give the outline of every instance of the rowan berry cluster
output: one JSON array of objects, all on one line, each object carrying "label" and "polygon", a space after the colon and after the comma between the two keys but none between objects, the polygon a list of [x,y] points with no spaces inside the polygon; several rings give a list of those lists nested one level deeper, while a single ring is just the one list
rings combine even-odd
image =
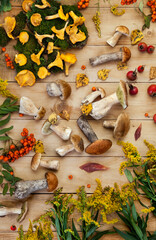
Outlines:
[{"label": "rowan berry cluster", "polygon": [[152,13],[151,19],[152,17],[152,22],[155,22],[156,18],[156,0],[150,0],[147,2],[147,7],[148,5],[151,9]]},{"label": "rowan berry cluster", "polygon": [[121,0],[121,5],[129,5],[134,3],[138,0]]},{"label": "rowan berry cluster", "polygon": [[80,0],[80,2],[79,0],[77,4],[78,8],[79,9],[83,9],[87,8],[89,4],[89,0]]}]

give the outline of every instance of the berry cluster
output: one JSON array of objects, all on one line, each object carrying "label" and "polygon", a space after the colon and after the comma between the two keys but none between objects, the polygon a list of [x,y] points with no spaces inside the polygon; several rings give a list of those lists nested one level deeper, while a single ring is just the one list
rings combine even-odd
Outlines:
[{"label": "berry cluster", "polygon": [[121,0],[121,5],[129,5],[134,3],[138,0]]},{"label": "berry cluster", "polygon": [[80,0],[80,2],[79,0],[77,4],[78,8],[79,9],[83,9],[87,8],[89,4],[89,0]]},{"label": "berry cluster", "polygon": [[5,56],[6,66],[11,68],[13,71],[14,67],[13,63],[8,53],[6,53]]},{"label": "berry cluster", "polygon": [[5,162],[13,162],[17,159],[24,156],[25,155],[29,153],[29,151],[31,151],[36,141],[35,137],[34,139],[34,134],[28,134],[28,131],[25,127],[21,133],[21,136],[24,138],[20,140],[20,144],[14,145],[16,144],[11,144],[9,148],[9,151],[5,152],[4,154],[0,156],[0,160],[3,160]]},{"label": "berry cluster", "polygon": [[152,17],[151,15],[152,19],[152,22],[155,22],[156,18],[156,1],[154,0],[150,0],[146,3],[148,4],[146,5],[150,7],[152,12]]}]

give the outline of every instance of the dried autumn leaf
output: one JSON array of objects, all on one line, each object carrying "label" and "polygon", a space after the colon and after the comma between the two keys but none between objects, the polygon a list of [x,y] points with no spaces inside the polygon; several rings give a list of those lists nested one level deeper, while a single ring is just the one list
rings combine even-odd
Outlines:
[{"label": "dried autumn leaf", "polygon": [[77,74],[76,79],[76,88],[77,88],[88,85],[89,81],[88,76],[87,78],[86,74]]},{"label": "dried autumn leaf", "polygon": [[144,36],[142,32],[138,29],[136,29],[132,31],[131,34],[131,44],[134,45],[136,44],[144,38]]},{"label": "dried autumn leaf", "polygon": [[82,165],[81,164],[80,169],[81,169],[89,173],[96,171],[101,171],[109,169],[103,165],[96,163],[87,163]]},{"label": "dried autumn leaf", "polygon": [[110,71],[109,69],[103,69],[99,70],[97,74],[99,79],[104,80],[106,80],[108,77],[108,75]]},{"label": "dried autumn leaf", "polygon": [[121,71],[122,70],[128,69],[127,63],[124,63],[120,61],[120,62],[117,63],[117,70]]},{"label": "dried autumn leaf", "polygon": [[135,137],[136,142],[138,139],[138,137],[139,139],[141,135],[142,125],[141,123],[138,128],[136,130],[134,135]]},{"label": "dried autumn leaf", "polygon": [[45,153],[44,150],[44,146],[42,141],[40,140],[38,140],[35,144],[33,148],[33,150],[37,153]]}]

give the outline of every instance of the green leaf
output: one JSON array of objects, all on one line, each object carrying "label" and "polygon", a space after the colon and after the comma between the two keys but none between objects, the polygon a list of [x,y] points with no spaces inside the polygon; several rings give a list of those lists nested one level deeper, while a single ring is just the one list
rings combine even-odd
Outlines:
[{"label": "green leaf", "polygon": [[135,222],[137,222],[137,219],[138,215],[136,211],[135,205],[133,203],[132,208],[132,215],[134,219]]},{"label": "green leaf", "polygon": [[11,100],[11,98],[6,98],[2,105],[0,107],[6,106],[10,104]]},{"label": "green leaf", "polygon": [[136,224],[132,218],[131,216],[131,222],[134,229],[137,235],[140,239],[141,240],[143,240],[143,234],[141,230]]},{"label": "green leaf", "polygon": [[10,195],[11,196],[12,196],[15,190],[15,188],[11,188],[9,189]]},{"label": "green leaf", "polygon": [[74,232],[75,236],[79,239],[80,239],[80,237],[76,229],[73,219],[72,220],[72,229]]},{"label": "green leaf", "polygon": [[130,183],[134,181],[133,177],[131,173],[128,169],[125,169],[124,172],[127,178]]},{"label": "green leaf", "polygon": [[72,240],[72,237],[70,232],[67,232],[67,236],[66,239],[68,240]]},{"label": "green leaf", "polygon": [[10,140],[10,137],[8,136],[0,136],[0,141],[6,141]]},{"label": "green leaf", "polygon": [[4,177],[7,181],[12,182],[14,178],[10,173],[4,170],[3,169],[2,173]]},{"label": "green leaf", "polygon": [[96,225],[92,225],[94,226],[90,228],[90,229],[86,234],[86,238],[90,237],[95,231],[97,228],[97,226]]},{"label": "green leaf", "polygon": [[96,235],[90,240],[97,240],[101,239],[101,237],[107,234],[112,234],[116,232],[113,231],[106,230],[101,232],[96,232]]},{"label": "green leaf", "polygon": [[3,195],[7,195],[6,194],[8,190],[8,183],[5,183],[3,190]]},{"label": "green leaf", "polygon": [[139,9],[143,14],[143,10],[144,4],[143,0],[139,3]]},{"label": "green leaf", "polygon": [[13,170],[11,166],[7,163],[3,163],[1,164],[3,168],[9,172],[13,172]]},{"label": "green leaf", "polygon": [[114,228],[116,231],[123,239],[128,240],[135,240],[137,239],[132,237],[132,236],[127,233],[127,234],[114,227]]},{"label": "green leaf", "polygon": [[145,24],[143,25],[142,30],[145,30],[147,27],[149,30],[151,19],[151,15],[146,15],[148,16],[144,15],[144,20]]},{"label": "green leaf", "polygon": [[60,230],[60,225],[59,220],[57,216],[57,214],[55,220],[55,225],[57,232],[59,235],[60,236],[61,235]]},{"label": "green leaf", "polygon": [[6,124],[10,121],[11,114],[9,114],[7,118],[3,120],[0,121],[0,127],[4,126]]},{"label": "green leaf", "polygon": [[3,177],[4,176],[0,175],[0,184],[4,183],[3,182]]}]

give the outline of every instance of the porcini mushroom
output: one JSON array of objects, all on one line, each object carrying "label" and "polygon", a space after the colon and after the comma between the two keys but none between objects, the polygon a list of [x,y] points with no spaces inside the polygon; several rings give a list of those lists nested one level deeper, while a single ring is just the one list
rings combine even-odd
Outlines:
[{"label": "porcini mushroom", "polygon": [[39,35],[36,31],[34,35],[35,37],[38,41],[38,42],[42,47],[43,43],[42,42],[44,38],[49,38],[53,39],[54,38],[54,34],[50,35],[49,34]]},{"label": "porcini mushroom", "polygon": [[50,63],[47,67],[49,69],[55,66],[62,69],[63,71],[63,62],[60,56],[60,54],[58,50],[57,55],[54,61]]},{"label": "porcini mushroom", "polygon": [[56,37],[62,40],[64,40],[64,36],[66,28],[69,22],[68,21],[64,24],[66,25],[61,29],[56,29],[56,28],[54,25],[51,29],[56,35]]},{"label": "porcini mushroom", "polygon": [[111,47],[114,47],[117,43],[121,37],[123,35],[128,36],[129,34],[129,29],[125,26],[117,26],[115,30],[115,32],[113,36],[109,39],[106,41]]},{"label": "porcini mushroom", "polygon": [[19,66],[24,66],[27,62],[27,57],[23,54],[16,54],[15,57],[15,61],[18,65],[19,63]]},{"label": "porcini mushroom", "polygon": [[52,20],[57,18],[61,18],[62,20],[67,21],[69,17],[69,15],[67,12],[66,16],[63,11],[62,5],[60,5],[60,9],[59,9],[57,14],[52,15],[48,16],[45,17],[46,20]]},{"label": "porcini mushroom", "polygon": [[48,95],[54,97],[60,97],[61,100],[65,100],[70,96],[71,92],[71,87],[68,83],[63,80],[57,80],[56,82],[48,83],[46,88],[47,90]]},{"label": "porcini mushroom", "polygon": [[65,75],[68,76],[69,74],[69,69],[71,65],[75,64],[75,63],[77,60],[76,56],[74,55],[76,54],[68,53],[64,53],[66,54],[61,54],[61,58],[65,63]]},{"label": "porcini mushroom", "polygon": [[24,97],[23,96],[20,100],[20,106],[19,113],[26,114],[24,115],[34,116],[35,121],[36,120],[39,120],[44,117],[46,110],[45,111],[44,107],[41,107],[38,109],[30,98]]},{"label": "porcini mushroom", "polygon": [[94,58],[90,58],[89,60],[91,65],[94,66],[105,63],[110,61],[119,60],[123,62],[123,63],[127,62],[130,58],[131,57],[131,53],[130,49],[126,47],[122,47],[119,52],[111,53],[104,54],[100,56]]},{"label": "porcini mushroom", "polygon": [[41,0],[42,4],[42,5],[35,4],[35,8],[36,7],[40,9],[44,9],[48,7],[50,8],[51,7],[50,3],[45,0]]},{"label": "porcini mushroom", "polygon": [[82,114],[77,121],[77,123],[79,127],[84,134],[91,143],[86,147],[85,152],[92,155],[99,155],[104,153],[110,149],[112,145],[112,144],[111,140],[107,139],[98,139],[95,133],[85,117]]},{"label": "porcini mushroom", "polygon": [[17,222],[22,222],[24,219],[28,211],[28,204],[26,200],[24,203],[21,203],[17,202],[16,205],[12,206],[7,206],[3,204],[1,204],[0,209],[0,217],[3,217],[9,215],[18,215]]},{"label": "porcini mushroom", "polygon": [[41,64],[40,59],[40,57],[44,50],[44,47],[42,47],[40,51],[39,50],[38,54],[33,54],[35,53],[31,54],[31,60],[37,64],[38,65],[40,65]]},{"label": "porcini mushroom", "polygon": [[59,156],[64,156],[70,152],[75,150],[76,152],[81,153],[83,152],[84,148],[84,143],[82,138],[78,135],[72,135],[70,139],[71,143],[72,144],[65,145],[57,148],[56,150],[57,154],[61,155]]},{"label": "porcini mushroom", "polygon": [[118,117],[116,121],[108,120],[107,120],[103,122],[103,125],[105,128],[109,128],[114,129],[113,134],[114,138],[119,139],[127,135],[128,132],[130,128],[130,120],[128,114],[125,113],[121,113]]},{"label": "porcini mushroom", "polygon": [[96,98],[100,96],[102,98],[104,98],[106,95],[106,93],[104,89],[100,87],[98,87],[95,89],[97,90],[91,93],[81,101],[81,104],[88,104],[93,102]]},{"label": "porcini mushroom", "polygon": [[42,156],[41,153],[34,153],[36,154],[32,157],[31,166],[32,170],[35,171],[37,170],[39,166],[43,166],[42,167],[54,170],[58,170],[59,168],[59,161],[57,160],[42,160],[41,157]]},{"label": "porcini mushroom", "polygon": [[[126,109],[128,105],[127,95],[128,97],[126,85],[124,81],[120,80],[119,86],[118,87],[115,93],[112,94],[98,101],[90,103],[88,104],[91,104],[91,112],[90,110],[89,115],[93,117],[94,119],[98,120],[104,117],[112,107],[114,105],[119,103],[122,105],[123,109]],[[85,103],[81,106],[86,105],[87,105],[87,103]],[[84,101],[83,99],[82,104]]]},{"label": "porcini mushroom", "polygon": [[54,46],[54,43],[52,42],[48,42],[47,49],[46,49],[48,52],[48,54],[51,54],[55,48],[56,49],[59,50],[61,48]]},{"label": "porcini mushroom", "polygon": [[23,199],[26,198],[32,193],[36,191],[41,190],[47,188],[47,191],[50,192],[54,191],[57,188],[58,184],[58,180],[57,176],[53,173],[51,172],[47,172],[45,175],[45,179],[40,180],[20,181],[16,182],[15,187],[15,198],[19,199]]}]

